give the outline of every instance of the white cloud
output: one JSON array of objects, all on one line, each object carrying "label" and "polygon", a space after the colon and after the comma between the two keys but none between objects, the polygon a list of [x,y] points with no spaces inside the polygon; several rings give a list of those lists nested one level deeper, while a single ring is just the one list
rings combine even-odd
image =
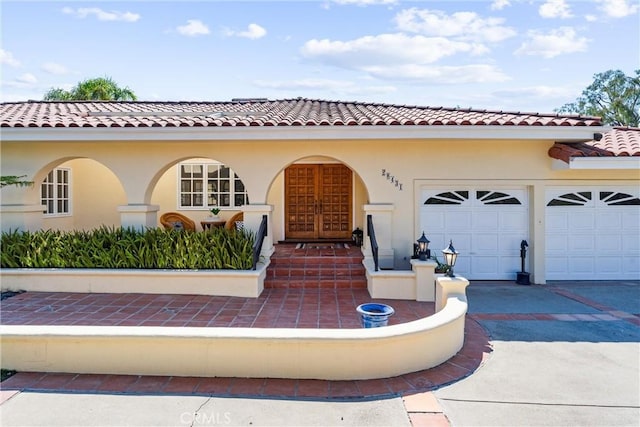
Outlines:
[{"label": "white cloud", "polygon": [[510,6],[510,1],[508,0],[494,0],[490,6],[491,11],[492,10],[501,10],[506,7]]},{"label": "white cloud", "polygon": [[359,96],[377,94],[389,94],[397,91],[397,87],[390,85],[365,85],[350,81],[326,79],[308,79],[273,81],[258,80],[253,82],[254,85],[261,88],[274,89],[280,91],[298,92],[307,93],[311,91],[328,92],[334,93],[338,96],[347,95],[357,95]]},{"label": "white cloud", "polygon": [[99,8],[81,8],[75,9],[68,7],[62,9],[62,13],[73,15],[79,18],[83,19],[93,14],[99,21],[114,21],[135,22],[140,19],[140,15],[131,12],[109,11],[105,11]]},{"label": "white cloud", "polygon": [[599,9],[604,12],[607,16],[615,18],[620,18],[635,14],[639,11],[640,5],[638,5],[636,0],[631,1],[629,0],[595,0],[600,4]]},{"label": "white cloud", "polygon": [[423,83],[424,84],[454,84],[477,83],[488,83],[503,82],[509,80],[509,77],[491,65],[481,64],[477,64],[458,66],[429,66],[413,64],[405,64],[403,65],[391,65],[383,67],[379,66],[365,67],[365,71],[378,78],[386,79],[405,80]]},{"label": "white cloud", "polygon": [[514,36],[517,32],[511,27],[503,26],[504,18],[482,18],[474,12],[458,12],[448,15],[442,11],[412,8],[401,11],[395,16],[394,20],[398,28],[402,31],[434,36],[451,37],[467,40],[498,42]]},{"label": "white cloud", "polygon": [[319,40],[314,39],[306,42],[301,50],[302,55],[310,59],[336,66],[361,70],[369,66],[380,66],[404,64],[423,64],[435,62],[443,58],[461,52],[475,54],[485,53],[486,49],[481,45],[463,42],[452,41],[442,37],[409,36],[404,34],[383,34],[376,36],[367,36],[349,41],[332,41],[327,39]]},{"label": "white cloud", "polygon": [[42,64],[41,69],[46,72],[52,74],[57,75],[61,75],[68,74],[69,70],[64,66],[63,65],[51,62],[47,62],[47,63]]},{"label": "white cloud", "polygon": [[16,78],[17,82],[25,84],[30,85],[36,84],[38,81],[36,77],[32,74],[30,73],[26,73]]},{"label": "white cloud", "polygon": [[283,89],[294,89],[333,90],[343,90],[351,87],[355,84],[349,81],[325,79],[296,79],[298,80],[284,81],[270,81],[258,80],[253,82],[257,86],[266,88]]},{"label": "white cloud", "polygon": [[562,27],[545,34],[535,30],[529,31],[527,35],[529,39],[522,44],[514,53],[518,55],[528,55],[541,56],[545,58],[552,58],[564,54],[579,52],[583,52],[587,50],[588,39],[584,37],[577,37],[576,31],[570,27]]},{"label": "white cloud", "polygon": [[13,55],[12,53],[3,49],[0,49],[0,64],[4,64],[13,67],[19,67],[21,64]]},{"label": "white cloud", "polygon": [[176,29],[179,34],[194,37],[192,36],[206,35],[210,33],[209,28],[205,24],[198,20],[188,20],[186,25],[176,27]]},{"label": "white cloud", "polygon": [[267,33],[266,29],[255,23],[250,23],[246,31],[235,31],[227,29],[224,32],[226,36],[233,36],[251,39],[253,40],[258,39],[264,37]]},{"label": "white cloud", "polygon": [[560,18],[564,19],[573,17],[569,5],[563,0],[548,0],[539,7],[539,13],[541,17],[546,18]]},{"label": "white cloud", "polygon": [[518,99],[524,98],[547,99],[565,99],[572,96],[576,91],[565,86],[559,87],[541,85],[537,86],[522,87],[510,89],[504,89],[493,92],[493,96]]},{"label": "white cloud", "polygon": [[390,5],[398,3],[399,0],[332,0],[333,3],[344,5],[356,5],[360,6],[375,5]]}]

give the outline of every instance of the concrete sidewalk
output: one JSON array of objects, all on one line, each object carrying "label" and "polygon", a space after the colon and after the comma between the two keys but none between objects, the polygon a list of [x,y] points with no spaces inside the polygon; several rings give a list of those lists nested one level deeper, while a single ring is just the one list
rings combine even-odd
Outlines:
[{"label": "concrete sidewalk", "polygon": [[499,426],[640,426],[640,282],[593,282],[561,283],[543,286],[523,286],[512,283],[487,283],[477,282],[468,288],[470,318],[480,323],[490,335],[491,354],[473,374],[457,382],[429,391],[412,395],[391,394],[367,399],[344,398],[340,399],[267,398],[248,395],[236,396],[174,394],[158,395],[147,394],[93,393],[26,390],[1,392],[4,403],[0,406],[0,426],[51,425],[105,426],[126,425],[140,426],[171,425],[179,426],[218,425],[285,426],[406,426],[410,425]]}]

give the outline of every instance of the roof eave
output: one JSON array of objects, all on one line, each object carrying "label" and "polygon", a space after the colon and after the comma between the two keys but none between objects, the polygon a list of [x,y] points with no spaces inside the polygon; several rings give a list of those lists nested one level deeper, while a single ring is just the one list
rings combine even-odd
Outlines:
[{"label": "roof eave", "polygon": [[607,128],[603,126],[483,126],[476,125],[462,126],[414,125],[410,126],[303,126],[269,127],[217,127],[135,128],[131,127],[121,128],[2,128],[2,141],[85,141],[136,140],[159,141],[172,140],[311,140],[342,139],[364,140],[381,139],[485,139],[489,140],[504,139],[542,139],[563,142],[571,142],[591,140],[595,133],[605,132]]}]

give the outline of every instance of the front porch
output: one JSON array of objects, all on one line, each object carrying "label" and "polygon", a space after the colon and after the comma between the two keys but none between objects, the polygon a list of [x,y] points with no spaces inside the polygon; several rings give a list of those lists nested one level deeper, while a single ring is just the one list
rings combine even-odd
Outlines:
[{"label": "front porch", "polygon": [[[257,377],[339,380],[389,378],[438,366],[454,356],[463,346],[467,305],[465,289],[469,282],[461,278],[443,278],[433,300],[379,298],[367,288],[360,247],[331,248],[276,245],[275,263],[261,272],[275,282],[265,281],[266,288],[255,296],[207,295],[184,291],[180,278],[176,274],[171,292],[126,292],[121,283],[112,282],[116,290],[75,292],[47,289],[32,289],[3,301],[3,318],[0,327],[3,368],[32,371],[146,375]],[[362,329],[356,308],[359,304],[376,301],[392,305],[396,311],[388,327]],[[431,289],[437,288],[431,275]],[[143,271],[137,281],[145,281]],[[228,285],[233,287],[233,280],[227,277]]]}]

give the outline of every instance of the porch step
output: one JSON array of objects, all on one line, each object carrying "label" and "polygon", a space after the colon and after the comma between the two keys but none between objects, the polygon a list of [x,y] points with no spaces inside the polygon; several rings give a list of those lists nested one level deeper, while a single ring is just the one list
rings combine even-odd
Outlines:
[{"label": "porch step", "polygon": [[267,269],[265,281],[265,288],[321,288],[325,289],[356,288],[366,288],[367,284],[364,266],[362,264],[363,255],[358,247],[336,248],[319,247],[301,248],[295,245],[277,244],[274,253],[271,257],[271,263]]}]

